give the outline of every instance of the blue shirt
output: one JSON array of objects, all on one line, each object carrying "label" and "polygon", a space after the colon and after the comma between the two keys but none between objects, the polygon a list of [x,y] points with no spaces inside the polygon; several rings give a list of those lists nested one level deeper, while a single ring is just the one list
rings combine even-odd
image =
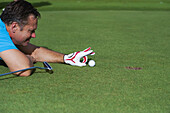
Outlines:
[{"label": "blue shirt", "polygon": [[12,49],[17,49],[17,48],[12,41],[10,37],[8,32],[7,32],[5,24],[3,23],[1,19],[0,20],[0,52],[1,52]]}]

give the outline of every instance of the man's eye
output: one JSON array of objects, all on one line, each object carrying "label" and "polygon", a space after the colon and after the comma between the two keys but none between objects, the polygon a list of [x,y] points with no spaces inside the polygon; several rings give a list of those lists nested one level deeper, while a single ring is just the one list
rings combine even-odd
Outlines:
[{"label": "man's eye", "polygon": [[35,33],[35,30],[29,30],[28,29],[29,33],[33,34],[31,33]]},{"label": "man's eye", "polygon": [[27,31],[30,33],[33,31],[29,30]]},{"label": "man's eye", "polygon": [[34,30],[30,33],[35,33],[35,30]]}]

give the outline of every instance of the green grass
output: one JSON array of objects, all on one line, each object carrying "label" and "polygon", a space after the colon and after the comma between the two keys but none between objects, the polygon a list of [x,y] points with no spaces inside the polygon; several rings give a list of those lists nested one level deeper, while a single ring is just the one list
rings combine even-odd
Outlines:
[{"label": "green grass", "polygon": [[[48,47],[51,49],[64,53],[70,53],[76,51],[85,49],[87,47],[91,46],[96,53],[95,57],[89,56],[96,61],[96,66],[92,68],[90,67],[76,67],[59,64],[51,64],[54,69],[54,74],[50,75],[39,70],[36,71],[36,73],[29,77],[19,77],[9,78],[13,75],[5,76],[0,78],[0,84],[1,88],[0,109],[2,113],[47,113],[45,112],[54,113],[117,113],[168,113],[170,110],[169,106],[170,102],[169,89],[169,66],[170,54],[169,49],[170,37],[169,18],[170,20],[169,12],[135,11],[53,11],[41,12],[42,18],[39,22],[39,26],[37,32],[37,39],[33,39],[32,42],[37,45]],[[126,66],[137,67],[141,67],[143,70],[129,70],[125,68]],[[7,68],[1,67],[0,73],[8,72]],[[41,62],[35,65],[42,66]]]},{"label": "green grass", "polygon": [[[161,10],[170,11],[170,0],[47,0],[27,0],[32,3],[37,8],[42,11],[47,11],[64,10]],[[11,0],[1,0],[0,4],[0,8],[2,8]]]},{"label": "green grass", "polygon": [[[91,0],[73,0],[69,1],[67,0],[61,1],[63,0],[58,0],[51,2],[52,1],[47,1],[52,5],[48,5],[44,7],[39,7],[39,10],[44,10],[42,11],[51,10],[168,10],[169,12],[170,8],[170,1],[159,1],[161,0],[151,1],[153,0],[148,1],[140,0],[141,1],[135,0],[121,0],[123,1],[117,0]],[[35,3],[36,3],[36,1],[32,2]]]},{"label": "green grass", "polygon": [[[96,52],[96,56],[89,56],[90,59],[94,59],[96,62],[96,67],[77,67],[54,63],[50,63],[55,72],[51,75],[40,70],[37,70],[31,77],[16,77],[11,75],[0,77],[0,112],[3,113],[170,113],[170,88],[169,84],[170,50],[169,40],[170,34],[170,16],[168,11],[132,11],[126,10],[122,11],[112,10],[96,10],[54,11],[41,11],[42,17],[39,21],[39,25],[37,31],[37,38],[31,40],[32,43],[37,45],[46,47],[66,54],[84,49],[90,46]],[[141,67],[141,70],[131,70],[124,68],[129,66],[134,67]],[[9,72],[7,68],[0,66],[0,73],[4,73]],[[44,66],[40,63],[37,63],[36,66]]]}]

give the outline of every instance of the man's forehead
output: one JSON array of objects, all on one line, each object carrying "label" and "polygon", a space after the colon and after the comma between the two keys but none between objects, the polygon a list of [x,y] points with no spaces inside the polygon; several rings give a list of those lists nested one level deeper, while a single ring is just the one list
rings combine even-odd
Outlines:
[{"label": "man's forehead", "polygon": [[37,18],[36,18],[32,15],[31,14],[28,18],[28,24],[37,24],[38,20]]},{"label": "man's forehead", "polygon": [[28,17],[28,20],[33,20],[38,19],[32,14],[31,13]]},{"label": "man's forehead", "polygon": [[38,19],[36,18],[34,17],[36,16],[30,15],[28,18],[28,23],[29,24],[25,25],[31,29],[33,29],[37,28]]}]

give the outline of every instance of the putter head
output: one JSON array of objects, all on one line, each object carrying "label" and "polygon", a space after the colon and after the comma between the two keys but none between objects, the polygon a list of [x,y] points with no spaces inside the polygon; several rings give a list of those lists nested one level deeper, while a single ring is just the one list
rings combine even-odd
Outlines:
[{"label": "putter head", "polygon": [[47,62],[43,62],[45,69],[46,67],[46,72],[50,73],[51,75],[53,72],[52,68]]}]

